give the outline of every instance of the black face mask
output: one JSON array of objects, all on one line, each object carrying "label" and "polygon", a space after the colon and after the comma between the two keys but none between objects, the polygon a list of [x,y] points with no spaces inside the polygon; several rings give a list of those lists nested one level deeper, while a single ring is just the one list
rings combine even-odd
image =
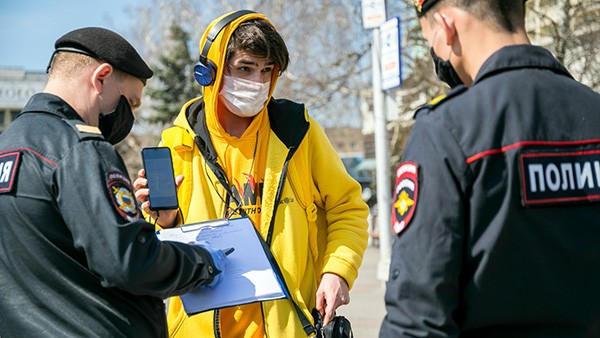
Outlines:
[{"label": "black face mask", "polygon": [[113,112],[105,114],[99,115],[99,129],[106,140],[112,144],[116,144],[125,138],[131,130],[135,119],[127,98],[122,94],[118,103]]},{"label": "black face mask", "polygon": [[430,48],[430,52],[435,66],[435,70],[437,75],[439,79],[447,84],[452,88],[464,84],[456,72],[449,60],[445,61],[435,54],[433,48]]}]

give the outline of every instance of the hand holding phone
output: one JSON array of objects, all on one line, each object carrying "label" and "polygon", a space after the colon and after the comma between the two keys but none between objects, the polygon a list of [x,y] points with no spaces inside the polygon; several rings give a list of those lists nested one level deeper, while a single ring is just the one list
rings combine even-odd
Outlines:
[{"label": "hand holding phone", "polygon": [[150,147],[142,149],[142,158],[148,184],[149,193],[150,211],[176,209],[178,208],[177,190],[171,158],[170,149],[166,147]]}]

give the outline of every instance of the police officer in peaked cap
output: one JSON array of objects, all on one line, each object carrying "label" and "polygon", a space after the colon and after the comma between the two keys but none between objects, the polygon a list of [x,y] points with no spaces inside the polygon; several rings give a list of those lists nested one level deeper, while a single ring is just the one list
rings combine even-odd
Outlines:
[{"label": "police officer in peaked cap", "polygon": [[395,234],[385,300],[387,313],[381,327],[380,337],[599,337],[598,326],[592,330],[600,315],[600,170],[600,95],[574,79],[563,65],[546,49],[531,45],[525,31],[525,8],[523,0],[413,0],[424,36],[430,46],[438,77],[452,88],[445,98],[419,108],[401,164],[397,167],[391,227]]}]

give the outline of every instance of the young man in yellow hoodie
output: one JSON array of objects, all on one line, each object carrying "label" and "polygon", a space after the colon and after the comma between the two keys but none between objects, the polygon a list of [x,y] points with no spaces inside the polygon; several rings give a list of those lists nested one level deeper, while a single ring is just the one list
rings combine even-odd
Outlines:
[{"label": "young man in yellow hoodie", "polygon": [[[224,15],[212,22],[202,36],[200,62],[195,66],[196,78],[203,86],[203,95],[186,103],[171,128],[163,131],[161,145],[171,148],[178,185],[179,209],[161,213],[156,223],[165,228],[239,214],[250,218],[270,248],[280,267],[293,301],[286,299],[256,303],[211,311],[188,317],[184,311],[179,298],[171,298],[169,305],[168,322],[170,336],[219,337],[300,337],[310,333],[312,327],[303,327],[300,317],[309,318],[312,325],[311,309],[315,308],[323,315],[325,323],[331,320],[337,307],[349,303],[349,290],[356,279],[367,243],[367,205],[363,202],[359,184],[351,178],[319,125],[308,114],[303,104],[271,98],[278,78],[287,68],[289,57],[286,45],[271,23],[264,15],[250,11],[238,11]],[[149,214],[145,174],[142,169],[135,183],[136,196]]]}]

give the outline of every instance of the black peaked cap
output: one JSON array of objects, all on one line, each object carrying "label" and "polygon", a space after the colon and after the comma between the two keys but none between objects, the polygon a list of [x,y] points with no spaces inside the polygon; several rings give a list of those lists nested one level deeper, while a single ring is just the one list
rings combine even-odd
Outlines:
[{"label": "black peaked cap", "polygon": [[438,0],[413,0],[413,3],[417,12],[417,17],[421,17],[438,2],[440,1]]},{"label": "black peaked cap", "polygon": [[[441,0],[413,0],[413,5],[414,5],[417,12],[417,17],[421,17],[430,9]],[[523,0],[523,3],[527,2],[527,0]]]},{"label": "black peaked cap", "polygon": [[131,44],[120,35],[110,30],[97,27],[87,27],[74,30],[65,34],[55,42],[55,53],[62,51],[81,53],[109,63],[115,68],[141,79],[147,79],[153,76],[152,71]]}]

